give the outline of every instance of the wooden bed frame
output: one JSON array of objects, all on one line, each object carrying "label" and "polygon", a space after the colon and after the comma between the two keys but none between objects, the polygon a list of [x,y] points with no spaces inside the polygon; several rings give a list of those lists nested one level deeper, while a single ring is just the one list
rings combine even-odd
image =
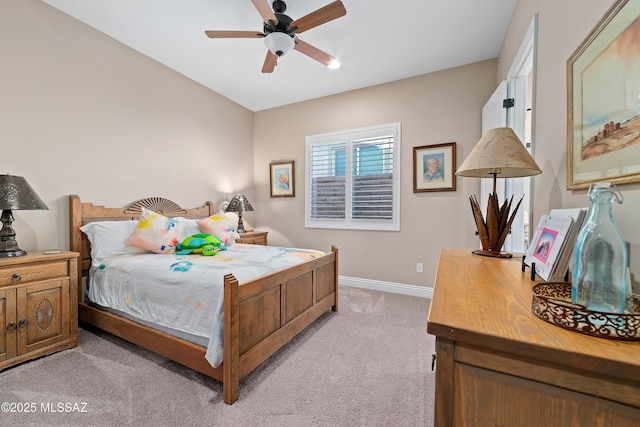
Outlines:
[{"label": "wooden bed frame", "polygon": [[107,208],[89,203],[82,203],[78,196],[72,194],[69,198],[70,214],[70,250],[80,253],[78,273],[78,311],[79,321],[92,325],[213,378],[223,383],[223,401],[230,405],[238,399],[240,380],[268,358],[301,331],[328,310],[338,311],[338,250],[333,246],[331,252],[319,258],[242,283],[238,282],[233,275],[226,275],[224,281],[224,336],[223,363],[214,369],[205,359],[206,348],[197,345],[86,304],[82,294],[82,277],[87,275],[91,262],[89,241],[79,228],[83,225],[91,222],[109,220],[138,220],[142,206],[169,217],[202,218],[215,214],[213,203],[207,202],[201,207],[186,209],[167,199],[156,197],[138,200],[124,208]]}]

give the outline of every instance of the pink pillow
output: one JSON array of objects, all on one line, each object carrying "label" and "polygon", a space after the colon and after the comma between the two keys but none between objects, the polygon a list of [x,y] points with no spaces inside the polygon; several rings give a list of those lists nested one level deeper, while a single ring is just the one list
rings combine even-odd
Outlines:
[{"label": "pink pillow", "polygon": [[211,234],[221,239],[225,246],[229,246],[235,243],[236,239],[240,237],[236,230],[236,227],[231,220],[224,215],[214,215],[206,218],[196,220],[198,226],[203,233]]},{"label": "pink pillow", "polygon": [[139,220],[138,225],[125,241],[126,244],[147,250],[152,252],[161,254],[166,253],[173,253],[178,243],[179,236],[185,224],[183,220],[170,218],[164,216],[149,210],[143,207]]}]

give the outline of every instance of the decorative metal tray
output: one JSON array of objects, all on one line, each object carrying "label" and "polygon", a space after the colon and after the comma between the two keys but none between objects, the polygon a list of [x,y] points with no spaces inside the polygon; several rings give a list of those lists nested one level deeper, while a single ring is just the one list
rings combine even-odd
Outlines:
[{"label": "decorative metal tray", "polygon": [[634,314],[615,314],[588,310],[583,306],[571,302],[571,284],[562,282],[546,282],[533,285],[532,312],[541,319],[566,329],[597,337],[622,340],[640,340],[640,295],[633,295],[634,305]]}]

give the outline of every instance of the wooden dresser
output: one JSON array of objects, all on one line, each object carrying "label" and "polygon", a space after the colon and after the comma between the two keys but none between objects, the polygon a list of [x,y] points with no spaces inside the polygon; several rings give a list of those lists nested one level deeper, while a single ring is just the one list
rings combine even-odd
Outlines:
[{"label": "wooden dresser", "polygon": [[67,348],[76,347],[78,342],[77,291],[77,253],[62,251],[58,253],[47,254],[37,250],[23,256],[6,258],[0,258],[0,370],[18,363]]},{"label": "wooden dresser", "polygon": [[435,426],[539,426],[640,426],[640,341],[619,341],[593,337],[563,329],[539,319],[531,312],[532,288],[529,271],[521,272],[521,258],[501,259],[472,255],[470,249],[445,249],[441,251],[427,324],[427,332],[436,336],[436,373]]}]

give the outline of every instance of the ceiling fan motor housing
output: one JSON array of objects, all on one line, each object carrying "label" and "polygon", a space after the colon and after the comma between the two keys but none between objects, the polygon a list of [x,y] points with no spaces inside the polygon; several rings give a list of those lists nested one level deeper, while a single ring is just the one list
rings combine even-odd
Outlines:
[{"label": "ceiling fan motor housing", "polygon": [[295,30],[290,28],[290,25],[294,20],[283,12],[286,10],[286,5],[282,0],[277,0],[273,2],[273,6],[274,14],[278,21],[277,25],[273,25],[272,21],[264,23],[264,34],[267,35],[273,32],[282,32],[287,34],[292,37],[294,36]]}]

